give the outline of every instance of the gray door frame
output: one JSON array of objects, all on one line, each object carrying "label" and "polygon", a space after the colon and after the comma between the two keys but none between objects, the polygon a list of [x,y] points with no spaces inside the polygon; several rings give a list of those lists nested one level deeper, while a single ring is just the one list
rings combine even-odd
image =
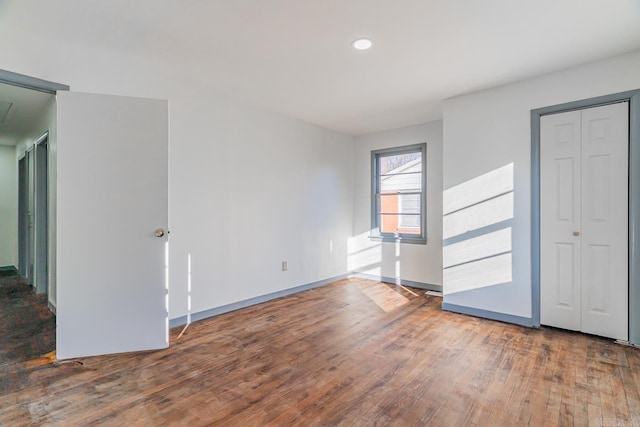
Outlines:
[{"label": "gray door frame", "polygon": [[540,116],[627,101],[629,102],[629,223],[629,290],[628,298],[629,302],[629,343],[640,346],[640,89],[592,98],[531,110],[531,193],[532,215],[531,238],[532,273],[532,322],[535,327],[540,327]]},{"label": "gray door frame", "polygon": [[26,180],[25,185],[26,207],[25,220],[26,252],[25,264],[26,270],[25,277],[28,284],[34,286],[35,262],[35,190],[35,182],[34,178],[35,174],[35,150],[32,145],[25,151],[26,165]]},{"label": "gray door frame", "polygon": [[32,77],[0,69],[0,83],[2,83],[47,93],[55,95],[57,91],[66,91],[70,89],[69,86]]},{"label": "gray door frame", "polygon": [[28,187],[28,175],[27,158],[25,153],[18,159],[18,267],[19,273],[26,278],[27,266],[27,244],[28,234],[27,229]]},{"label": "gray door frame", "polygon": [[35,190],[35,264],[36,293],[41,294],[48,293],[49,251],[49,204],[48,141],[49,132],[47,131],[34,143],[35,153],[35,174],[34,178]]}]

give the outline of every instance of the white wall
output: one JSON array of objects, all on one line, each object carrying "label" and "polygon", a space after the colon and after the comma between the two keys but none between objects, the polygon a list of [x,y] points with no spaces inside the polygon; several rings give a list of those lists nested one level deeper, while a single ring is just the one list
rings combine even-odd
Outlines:
[{"label": "white wall", "polygon": [[[530,318],[532,314],[531,299],[531,201],[530,111],[537,108],[629,90],[640,88],[640,52],[629,54],[508,85],[446,100],[444,106],[444,150],[443,155],[445,212],[448,199],[458,199],[465,195],[470,203],[480,202],[472,215],[459,215],[443,229],[445,237],[454,232],[453,228],[474,229],[473,221],[494,216],[496,224],[510,231],[511,252],[503,260],[510,258],[506,264],[500,262],[490,268],[488,264],[477,263],[475,268],[462,269],[450,275],[445,270],[444,281],[444,303]],[[500,186],[511,195],[501,198],[505,203],[501,208],[493,207],[482,214],[483,200],[490,196],[491,190],[480,196],[478,188],[487,190],[487,183],[499,190]],[[467,241],[469,251],[473,243],[460,234],[452,240]],[[507,181],[495,177],[511,178],[513,192],[509,193]],[[492,231],[491,224],[478,230]],[[500,243],[498,233],[492,243]],[[466,236],[475,236],[473,231]]]},{"label": "white wall", "polygon": [[[347,239],[351,236],[352,200],[352,138],[276,114],[200,96],[197,100],[171,100],[172,135],[170,156],[171,290],[170,307],[172,314],[184,314],[186,303],[187,257],[191,256],[193,312],[199,311],[347,273]],[[192,132],[190,139],[175,139],[176,127]],[[288,261],[288,272],[281,272],[281,261]]]},{"label": "white wall", "polygon": [[[49,224],[52,225],[56,223],[56,166],[57,140],[56,105],[53,95],[51,98],[39,113],[32,127],[22,135],[15,148],[14,155],[14,160],[17,170],[17,162],[24,154],[44,133],[48,131],[48,153],[49,197],[48,203],[49,217]],[[48,289],[47,291],[50,304],[55,308],[56,304],[56,230],[55,226],[49,226],[48,283]],[[16,173],[16,192],[17,188],[17,171]],[[35,281],[39,280],[36,276]]]},{"label": "white wall", "polygon": [[[442,134],[443,125],[441,120],[427,123],[356,137],[354,152],[354,235],[349,248],[350,270],[374,276],[405,280],[438,286],[442,285]],[[427,244],[399,244],[387,242],[372,241],[368,238],[371,228],[371,150],[415,144],[427,142]]]},{"label": "white wall", "polygon": [[[170,107],[170,319],[185,315],[187,304],[187,256],[192,258],[192,313],[348,273],[347,272],[347,241],[351,237],[353,189],[352,179],[353,153],[352,137],[223,98],[210,89],[209,75],[196,64],[174,57],[126,56],[99,49],[85,49],[25,33],[15,34],[0,28],[0,47],[3,52],[3,69],[70,85],[76,91],[168,99]],[[288,272],[281,272],[281,263],[288,260]]]},{"label": "white wall", "polygon": [[17,164],[15,158],[15,146],[0,146],[0,266],[18,266],[18,200],[17,177]]}]

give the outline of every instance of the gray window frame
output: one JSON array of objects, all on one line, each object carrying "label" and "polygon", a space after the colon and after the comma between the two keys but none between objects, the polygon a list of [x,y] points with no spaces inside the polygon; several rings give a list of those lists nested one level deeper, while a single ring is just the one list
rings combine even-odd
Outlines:
[{"label": "gray window frame", "polygon": [[[427,219],[427,176],[426,157],[428,144],[424,143],[410,145],[374,150],[371,151],[371,230],[369,238],[374,241],[407,243],[416,244],[427,244],[427,233],[426,229]],[[377,197],[379,192],[380,182],[379,163],[378,159],[382,157],[412,153],[421,152],[422,180],[420,212],[421,235],[398,233],[382,233],[380,230],[380,215],[378,201]]]}]

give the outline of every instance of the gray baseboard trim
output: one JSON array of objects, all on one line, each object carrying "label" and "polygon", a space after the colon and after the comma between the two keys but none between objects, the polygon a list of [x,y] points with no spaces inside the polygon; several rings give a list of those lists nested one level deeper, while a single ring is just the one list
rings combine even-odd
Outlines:
[{"label": "gray baseboard trim", "polygon": [[[327,285],[340,280],[347,279],[350,275],[349,273],[338,276],[306,284],[283,290],[252,298],[218,307],[191,314],[191,322],[201,320],[218,315],[258,304],[311,289]],[[187,315],[185,315],[169,320],[169,329],[187,324]]]},{"label": "gray baseboard trim", "polygon": [[530,327],[533,327],[533,319],[524,317],[501,313],[480,309],[453,304],[442,302],[442,310],[463,314],[509,323]]},{"label": "gray baseboard trim", "polygon": [[351,277],[355,277],[373,280],[388,283],[422,289],[435,291],[442,292],[442,286],[433,284],[419,282],[402,279],[398,278],[394,278],[382,276],[378,276],[365,273],[353,272]]},{"label": "gray baseboard trim", "polygon": [[15,266],[11,265],[7,265],[9,266],[0,266],[0,276],[9,276],[18,275],[18,270]]}]

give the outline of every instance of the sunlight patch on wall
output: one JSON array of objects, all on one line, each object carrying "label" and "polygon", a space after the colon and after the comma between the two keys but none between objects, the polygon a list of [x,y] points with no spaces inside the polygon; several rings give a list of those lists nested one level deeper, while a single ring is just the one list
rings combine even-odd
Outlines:
[{"label": "sunlight patch on wall", "polygon": [[445,269],[443,274],[444,284],[444,293],[449,294],[481,288],[501,284],[505,284],[512,281],[512,259],[511,252],[497,256],[491,257]]},{"label": "sunlight patch on wall", "polygon": [[511,227],[510,227],[448,245],[444,247],[443,258],[443,267],[447,268],[488,257],[511,252],[512,247],[511,234]]},{"label": "sunlight patch on wall", "polygon": [[192,272],[191,267],[192,263],[191,259],[191,255],[192,254],[188,253],[187,258],[187,326],[191,323],[192,299]]},{"label": "sunlight patch on wall", "polygon": [[443,213],[446,215],[453,212],[487,200],[497,196],[514,190],[513,177],[513,163],[511,163],[491,171],[450,188],[443,192]]},{"label": "sunlight patch on wall", "polygon": [[492,286],[512,283],[513,278],[512,257],[512,222],[514,214],[513,162],[467,181],[445,191],[443,195],[444,208],[443,225],[443,291],[444,295]]},{"label": "sunlight patch on wall", "polygon": [[444,216],[443,221],[443,238],[446,239],[514,218],[513,217],[513,207],[514,203],[513,192],[502,195],[460,210]]},{"label": "sunlight patch on wall", "polygon": [[169,345],[169,244],[168,240],[165,241],[164,266],[164,273],[165,295],[165,309],[166,313],[165,322],[165,340],[167,345]]},{"label": "sunlight patch on wall", "polygon": [[381,243],[369,240],[370,231],[367,231],[357,236],[352,237],[348,239],[348,271],[354,271],[379,276],[381,275],[382,247]]},{"label": "sunlight patch on wall", "polygon": [[395,242],[395,255],[396,259],[395,264],[395,276],[393,277],[400,278],[401,276],[401,271],[400,250],[400,242]]}]

